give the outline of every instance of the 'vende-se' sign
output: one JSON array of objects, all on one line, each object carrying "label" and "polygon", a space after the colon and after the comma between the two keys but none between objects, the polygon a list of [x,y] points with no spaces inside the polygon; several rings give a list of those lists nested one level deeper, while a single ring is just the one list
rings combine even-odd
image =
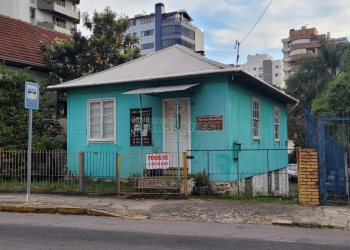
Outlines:
[{"label": "'vende-se' sign", "polygon": [[166,169],[170,168],[170,162],[169,157],[170,159],[170,154],[168,153],[153,153],[151,154],[146,154],[146,168],[149,169]]}]

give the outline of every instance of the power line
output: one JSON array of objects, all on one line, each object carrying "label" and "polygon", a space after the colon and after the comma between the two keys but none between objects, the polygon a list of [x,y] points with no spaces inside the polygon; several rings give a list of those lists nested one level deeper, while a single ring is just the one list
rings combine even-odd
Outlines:
[{"label": "power line", "polygon": [[256,26],[262,18],[270,6],[274,0],[271,0],[267,6],[259,17],[256,22],[249,31],[246,35],[241,41],[240,44],[242,44],[245,40],[251,33]]}]

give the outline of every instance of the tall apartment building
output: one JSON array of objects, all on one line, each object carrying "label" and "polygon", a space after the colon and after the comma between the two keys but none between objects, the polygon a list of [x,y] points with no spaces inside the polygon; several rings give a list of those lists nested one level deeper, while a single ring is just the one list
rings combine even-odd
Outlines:
[{"label": "tall apartment building", "polygon": [[315,57],[319,56],[320,52],[320,45],[319,40],[326,40],[327,43],[332,43],[347,42],[347,37],[337,38],[331,38],[329,32],[326,34],[318,34],[318,30],[315,28],[307,28],[306,26],[302,26],[300,30],[290,29],[288,38],[282,39],[283,46],[282,53],[283,51],[284,73],[284,80],[288,79],[289,76],[296,74],[300,66],[300,61],[307,57]]},{"label": "tall apartment building", "polygon": [[15,18],[20,20],[67,34],[70,34],[70,28],[75,25],[79,23],[80,19],[80,14],[76,6],[80,3],[80,0],[1,0],[0,10],[0,14]]},{"label": "tall apartment building", "polygon": [[158,2],[155,6],[155,12],[147,15],[136,15],[130,19],[131,24],[126,33],[134,35],[139,38],[139,44],[142,54],[148,54],[173,45],[176,44],[180,44],[199,52],[204,52],[204,34],[202,30],[193,25],[191,16],[184,10],[180,10],[166,13],[165,10],[164,4]]},{"label": "tall apartment building", "polygon": [[286,86],[283,79],[283,64],[281,60],[273,60],[272,56],[265,54],[257,54],[255,55],[248,55],[247,59],[247,63],[240,65],[240,68],[251,74],[256,77],[266,82],[276,86],[282,89]]}]

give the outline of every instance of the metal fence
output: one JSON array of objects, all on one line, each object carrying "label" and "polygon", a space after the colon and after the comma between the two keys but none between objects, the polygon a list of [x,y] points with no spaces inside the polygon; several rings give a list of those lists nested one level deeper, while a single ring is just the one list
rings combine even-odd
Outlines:
[{"label": "metal fence", "polygon": [[305,134],[306,146],[310,148],[314,148],[318,150],[319,176],[319,184],[321,200],[322,203],[350,203],[350,117],[316,118],[310,113],[306,111],[305,114],[306,127]]},{"label": "metal fence", "polygon": [[127,193],[170,194],[188,194],[188,189],[187,158],[185,153],[169,152],[149,152],[151,153],[138,152],[128,153],[127,152],[118,154],[119,158],[118,165],[120,169],[120,193]]},{"label": "metal fence", "polygon": [[[76,164],[78,164],[78,154],[68,153],[64,151],[55,150],[53,151],[43,150],[45,151],[38,151],[32,152],[32,169],[31,173],[32,189],[33,191],[56,192],[79,192],[79,180],[76,174],[69,169],[67,165],[67,158],[74,159]],[[0,150],[0,190],[5,191],[24,191],[26,187],[27,169],[27,151],[23,150],[16,151],[12,150],[10,151]]]},{"label": "metal fence", "polygon": [[[226,194],[244,196],[296,196],[296,171],[288,171],[288,163],[295,163],[295,151],[287,149],[244,149],[240,150],[194,150],[178,154],[177,152],[129,152],[118,153],[114,151],[94,151],[76,152],[54,151],[38,151],[32,153],[32,191],[43,192],[84,193],[125,194],[187,194],[192,193],[203,194]],[[27,169],[26,165],[27,151],[8,151],[0,150],[0,191],[25,191]]]}]

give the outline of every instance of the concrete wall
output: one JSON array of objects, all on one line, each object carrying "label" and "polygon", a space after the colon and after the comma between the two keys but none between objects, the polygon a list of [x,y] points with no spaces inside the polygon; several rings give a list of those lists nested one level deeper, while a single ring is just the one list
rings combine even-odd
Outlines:
[{"label": "concrete wall", "polygon": [[273,60],[272,56],[265,54],[259,54],[255,55],[249,55],[247,58],[247,63],[240,65],[241,68],[254,76],[263,80],[280,88],[285,88],[285,83],[283,79],[284,74],[283,71],[283,64],[281,60]]},{"label": "concrete wall", "polygon": [[202,30],[198,28],[196,28],[195,31],[195,51],[202,51],[206,50],[204,48],[204,34],[203,30]]},{"label": "concrete wall", "polygon": [[214,194],[224,194],[254,196],[283,196],[285,197],[289,196],[289,181],[287,171],[287,167],[282,169],[276,170],[271,172],[257,175],[247,178],[232,182],[211,182],[211,189]]}]

